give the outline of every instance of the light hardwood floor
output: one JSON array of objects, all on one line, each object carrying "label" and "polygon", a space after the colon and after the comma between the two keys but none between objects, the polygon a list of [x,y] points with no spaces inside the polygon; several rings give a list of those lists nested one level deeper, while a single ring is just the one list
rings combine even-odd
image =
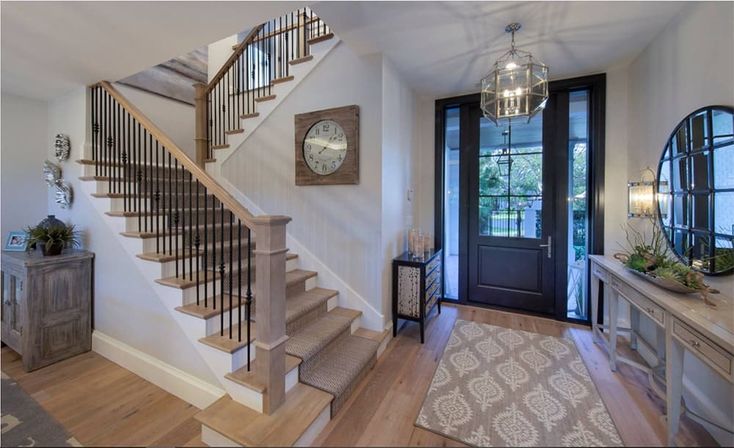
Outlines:
[{"label": "light hardwood floor", "polygon": [[[419,343],[417,324],[409,323],[403,328],[336,417],[316,440],[316,445],[341,446],[367,445],[380,446],[460,446],[457,442],[418,428],[413,425],[456,318],[557,336],[566,335],[573,338],[618,428],[626,446],[651,446],[664,444],[665,427],[663,413],[664,405],[646,385],[646,376],[623,364],[615,374],[609,370],[605,352],[591,341],[590,331],[586,328],[535,317],[470,307],[444,305],[442,315],[429,321],[424,346]],[[115,445],[200,446],[199,426],[192,418],[197,409],[94,353],[88,353],[28,374],[23,371],[17,355],[6,347],[2,351],[2,370],[12,377],[85,446]],[[678,439],[679,446],[709,446],[717,444],[700,425],[684,417]]]},{"label": "light hardwood floor", "polygon": [[84,446],[181,446],[189,444],[200,444],[200,425],[192,418],[198,409],[93,352],[89,352],[29,373],[23,371],[19,355],[7,347],[2,347],[2,371],[9,375]]},{"label": "light hardwood floor", "polygon": [[[608,408],[626,446],[652,446],[665,444],[664,403],[656,397],[647,385],[645,376],[629,366],[620,365],[617,374],[610,371],[605,352],[591,341],[591,334],[588,328],[536,317],[472,307],[444,305],[442,314],[437,318],[430,319],[426,332],[426,344],[420,345],[417,324],[411,323],[406,324],[389,346],[378,362],[336,417],[328,425],[316,441],[316,445],[339,446],[369,445],[380,446],[461,446],[461,444],[428,431],[415,427],[414,423],[456,318],[556,336],[566,335],[573,338],[605,403]],[[717,444],[700,425],[684,417],[678,439],[679,446],[711,446]],[[620,344],[628,357],[637,356]]]}]

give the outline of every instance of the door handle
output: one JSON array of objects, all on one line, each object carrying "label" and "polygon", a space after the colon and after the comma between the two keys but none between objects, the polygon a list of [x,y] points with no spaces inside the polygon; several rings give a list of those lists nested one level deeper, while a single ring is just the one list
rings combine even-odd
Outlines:
[{"label": "door handle", "polygon": [[548,235],[547,240],[547,244],[540,244],[539,247],[543,248],[547,248],[547,256],[549,259],[552,258],[552,237]]}]

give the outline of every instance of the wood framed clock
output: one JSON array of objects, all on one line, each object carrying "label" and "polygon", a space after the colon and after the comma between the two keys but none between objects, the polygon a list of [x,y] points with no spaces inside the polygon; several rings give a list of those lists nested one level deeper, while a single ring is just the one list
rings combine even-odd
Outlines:
[{"label": "wood framed clock", "polygon": [[359,106],[355,105],[341,107],[299,114],[295,116],[295,182],[297,186],[318,185],[359,184]]}]

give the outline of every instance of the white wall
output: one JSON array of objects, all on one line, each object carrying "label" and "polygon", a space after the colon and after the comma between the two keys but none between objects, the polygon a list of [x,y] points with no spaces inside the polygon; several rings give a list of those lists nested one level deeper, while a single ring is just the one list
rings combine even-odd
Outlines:
[{"label": "white wall", "polygon": [[188,156],[195,160],[195,108],[190,105],[132,87],[115,83],[115,86],[120,92],[124,96],[175,142]]},{"label": "white wall", "polygon": [[[73,161],[82,158],[87,127],[86,122],[87,102],[85,88],[78,88],[64,96],[48,103],[48,128],[45,139],[48,149],[52,146],[54,134],[61,131],[71,137],[72,153],[69,160],[63,164],[64,178],[71,183],[76,193],[72,207],[68,210],[60,210],[54,202],[52,193],[48,197],[48,211],[55,214],[64,221],[73,223],[82,231],[84,248],[95,252],[94,319],[96,329],[145,353],[214,385],[219,385],[218,381],[159,300],[145,278],[139,272],[134,263],[140,262],[130,258],[117,241],[116,237],[91,203],[94,199],[82,193],[78,177],[82,174],[81,166]],[[52,157],[50,148],[47,157]]]},{"label": "white wall", "polygon": [[[650,43],[648,47],[630,64],[627,81],[629,102],[627,123],[628,131],[628,179],[639,178],[639,169],[649,166],[655,171],[667,137],[677,124],[689,113],[703,106],[720,104],[734,106],[734,59],[731,52],[734,41],[731,26],[734,21],[734,5],[729,2],[703,2],[690,5]],[[687,403],[696,410],[716,419],[730,428],[734,427],[734,387],[703,366],[694,357],[686,356],[686,383],[689,387],[685,395]],[[734,275],[725,277],[707,278],[708,282],[734,296]],[[712,428],[708,428],[722,445],[734,445],[734,438]],[[649,340],[653,329],[648,321],[644,329]],[[626,216],[618,214],[619,222],[626,222]]]},{"label": "white wall", "polygon": [[381,221],[382,235],[382,308],[386,314],[391,309],[392,267],[392,259],[407,249],[406,239],[408,226],[413,224],[416,207],[414,175],[418,164],[417,138],[414,127],[416,108],[416,96],[403,80],[390,61],[383,57],[382,76],[382,158],[381,162],[382,192]]},{"label": "white wall", "polygon": [[[381,97],[382,59],[379,55],[363,57],[357,56],[344,43],[339,43],[278,106],[223,165],[222,174],[231,184],[265,213],[288,215],[293,219],[287,229],[290,235],[348,285],[362,299],[378,311],[382,309],[381,272],[381,178],[382,114]],[[294,114],[353,104],[360,106],[360,180],[358,185],[314,186],[295,187],[294,148]]]},{"label": "white wall", "polygon": [[417,215],[415,226],[433,234],[435,230],[435,199],[434,195],[435,181],[435,99],[419,95],[416,99],[416,110],[413,124],[416,141],[416,151],[418,155],[414,174],[417,185],[416,193]]},{"label": "white wall", "polygon": [[[46,215],[47,210],[46,201],[47,187],[42,176],[43,161],[48,157],[52,161],[56,162],[52,152],[47,156],[48,146],[47,131],[48,127],[47,102],[2,93],[2,125],[0,141],[1,145],[0,158],[1,171],[0,176],[2,184],[1,193],[1,206],[0,243],[4,246],[8,231],[21,230],[27,226],[38,224]],[[53,139],[49,145],[53,146]]]},{"label": "white wall", "polygon": [[235,34],[208,45],[208,79],[210,82],[227,60],[233,53],[232,47],[237,44],[237,35]]}]

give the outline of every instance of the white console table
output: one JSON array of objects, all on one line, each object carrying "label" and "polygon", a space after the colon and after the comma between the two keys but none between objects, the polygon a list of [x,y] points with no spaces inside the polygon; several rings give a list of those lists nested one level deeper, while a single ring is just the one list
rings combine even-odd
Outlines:
[{"label": "white console table", "polygon": [[[591,283],[592,331],[594,339],[605,344],[608,350],[610,367],[614,372],[619,361],[647,371],[652,386],[667,402],[667,430],[668,444],[673,447],[678,427],[681,410],[683,365],[683,353],[687,350],[729,382],[734,384],[734,301],[730,290],[711,296],[717,307],[708,306],[698,295],[674,293],[661,288],[627,271],[621,263],[611,257],[591,255]],[[658,337],[651,349],[657,354],[658,365],[651,368],[616,354],[617,333],[621,331],[630,331],[631,348],[637,349],[639,343],[647,343],[638,337],[640,313],[646,316],[658,327]],[[602,325],[597,324],[599,310],[598,303],[600,282],[605,283],[605,298],[609,307],[609,322]],[[624,300],[630,304],[630,329],[617,327],[619,300]],[[656,386],[656,374],[661,376],[664,369],[665,391]],[[608,338],[601,332],[602,328],[607,330]]]}]

